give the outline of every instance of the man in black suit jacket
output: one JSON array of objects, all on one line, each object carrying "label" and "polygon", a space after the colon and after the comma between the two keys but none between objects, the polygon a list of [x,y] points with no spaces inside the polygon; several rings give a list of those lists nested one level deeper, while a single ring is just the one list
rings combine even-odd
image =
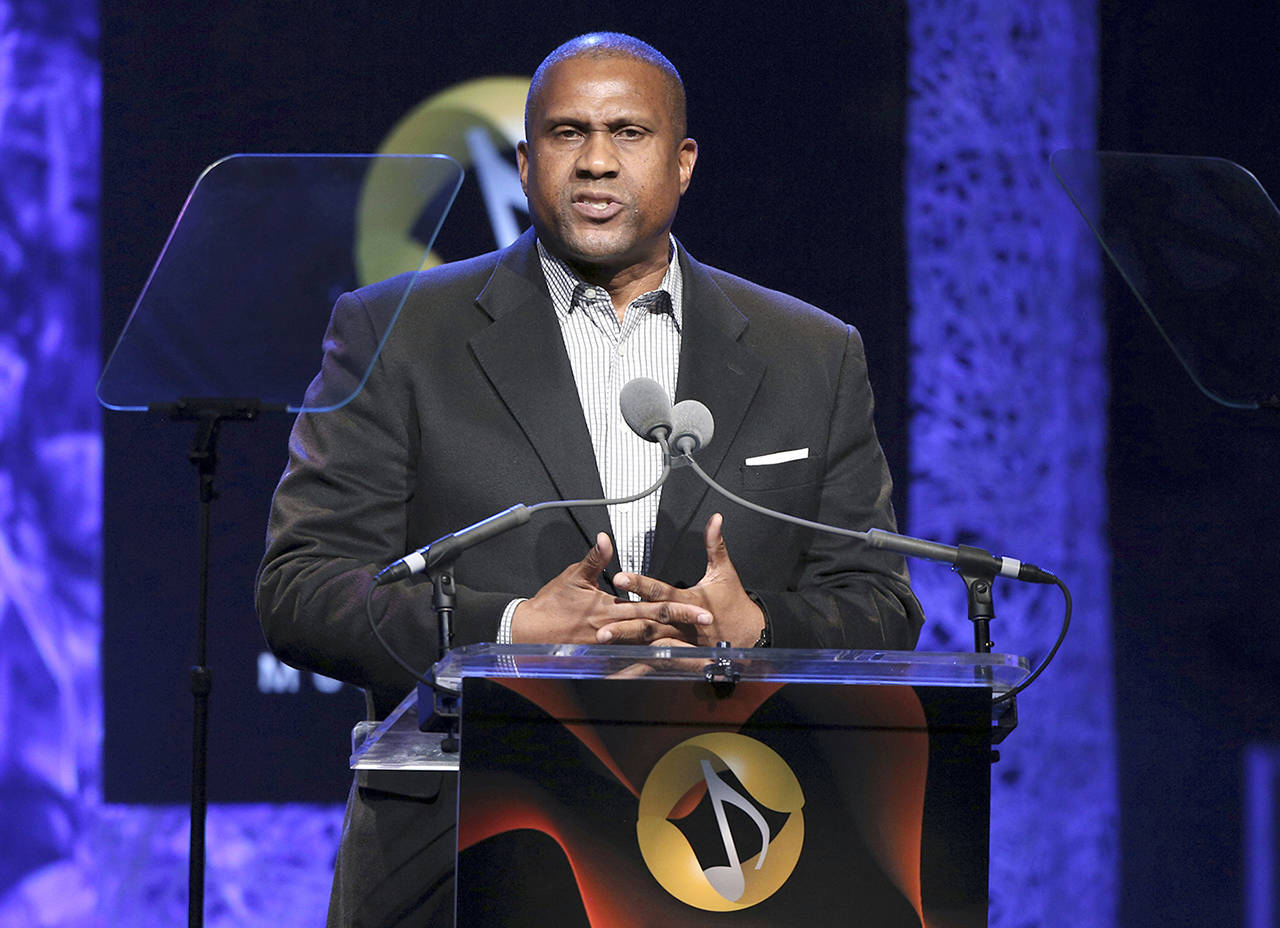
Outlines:
[{"label": "man in black suit jacket", "polygon": [[[371,717],[384,717],[414,685],[369,632],[361,604],[377,569],[420,545],[518,502],[604,496],[593,447],[534,237],[584,282],[607,291],[620,320],[634,299],[659,287],[671,261],[670,227],[696,161],[697,144],[684,137],[684,91],[667,59],[630,37],[607,34],[577,38],[551,54],[533,78],[518,159],[534,227],[506,250],[431,270],[413,280],[398,319],[362,391],[340,411],[299,415],[291,440],[289,465],[276,492],[258,593],[259,614],[272,649],[284,660],[364,688]],[[663,486],[646,576],[620,570],[605,509],[547,510],[528,524],[468,551],[457,562],[456,645],[495,640],[503,612],[518,599],[509,629],[513,641],[706,644],[725,639],[738,646],[911,648],[923,619],[900,558],[736,509],[721,520],[719,501],[684,467]],[[889,475],[873,428],[871,395],[857,331],[813,307],[698,263],[680,248],[684,306],[675,397],[701,399],[715,414],[715,439],[697,456],[701,465],[732,491],[773,508],[849,528],[893,528]],[[330,915],[330,924],[448,924],[451,911],[454,783],[447,776],[359,775],[350,796]],[[334,312],[316,391],[352,379],[405,292],[404,278],[343,295]],[[387,588],[375,600],[380,632],[405,659],[424,670],[440,655],[428,581],[420,576]],[[778,451],[804,452],[780,463],[751,463]]]}]

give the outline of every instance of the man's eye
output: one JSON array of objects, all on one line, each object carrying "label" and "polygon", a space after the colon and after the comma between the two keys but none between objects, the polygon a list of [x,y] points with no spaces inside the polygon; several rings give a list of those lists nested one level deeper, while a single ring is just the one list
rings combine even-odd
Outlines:
[{"label": "man's eye", "polygon": [[553,133],[554,137],[561,140],[572,141],[580,138],[581,134],[578,129],[570,128],[562,128],[557,130]]},{"label": "man's eye", "polygon": [[640,129],[632,127],[626,127],[615,133],[616,137],[627,140],[634,140],[643,137],[643,133]]}]

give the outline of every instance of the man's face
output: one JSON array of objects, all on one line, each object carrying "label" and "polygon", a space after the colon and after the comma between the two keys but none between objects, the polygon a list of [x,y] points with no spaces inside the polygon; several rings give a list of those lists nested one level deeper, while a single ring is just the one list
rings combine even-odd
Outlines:
[{"label": "man's face", "polygon": [[548,72],[528,117],[529,139],[517,146],[518,169],[536,231],[550,250],[571,264],[615,273],[633,267],[668,262],[668,234],[680,198],[689,183],[697,153],[695,141],[677,138],[664,75],[655,67],[628,57],[598,59],[574,58],[559,63]]}]

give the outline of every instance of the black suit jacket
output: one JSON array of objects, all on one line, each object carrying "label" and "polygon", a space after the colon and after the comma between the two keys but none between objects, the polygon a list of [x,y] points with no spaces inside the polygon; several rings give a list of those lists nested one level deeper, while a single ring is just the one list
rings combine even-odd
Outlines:
[{"label": "black suit jacket", "polygon": [[[355,383],[376,340],[399,309],[399,315],[362,391],[341,410],[299,415],[291,437],[289,463],[274,498],[258,591],[258,610],[270,645],[285,662],[363,687],[380,717],[408,693],[413,680],[388,657],[368,630],[361,603],[375,570],[415,548],[518,502],[603,496],[587,427],[530,231],[505,250],[344,294],[333,311],[322,368],[311,393]],[[682,250],[684,318],[676,399],[699,398],[715,415],[715,438],[697,456],[702,467],[730,490],[773,508],[849,528],[894,528],[889,477],[872,422],[872,400],[861,342],[855,330],[807,304],[700,264]],[[679,468],[664,485],[649,573],[676,585],[694,585],[706,569],[702,530],[713,511],[725,513],[725,539],[740,578],[768,609],[776,647],[911,648],[923,619],[900,558],[853,541],[819,534],[747,512],[712,493],[687,468]],[[529,596],[585,552],[599,531],[610,531],[607,511],[593,508],[539,512],[529,524],[472,549],[457,562],[456,645],[493,640],[503,607],[515,596]],[[382,590],[375,601],[381,631],[410,663],[425,670],[438,656],[436,625],[426,578],[417,577]],[[807,447],[807,458],[774,465],[746,466],[748,457]]]},{"label": "black suit jacket", "polygon": [[[603,497],[592,445],[531,232],[506,250],[347,293],[335,305],[320,375],[310,388],[313,400],[354,391],[382,333],[396,320],[362,390],[338,411],[299,414],[291,437],[289,462],[273,500],[267,547],[258,582],[258,611],[271,648],[282,660],[365,688],[371,717],[382,718],[409,692],[414,680],[391,660],[368,629],[362,603],[376,570],[413,549],[519,502]],[[849,528],[894,528],[889,475],[873,428],[872,401],[861,342],[855,330],[809,305],[700,264],[680,250],[685,291],[677,399],[698,398],[715,414],[715,438],[697,455],[701,466],[730,490],[772,508]],[[713,511],[724,512],[726,546],[742,580],[768,610],[775,647],[911,648],[923,619],[899,557],[749,513],[711,493],[688,468],[679,468],[663,487],[649,573],[676,585],[694,585],[706,569],[702,530]],[[373,772],[358,777],[349,802],[330,913],[330,924],[423,924],[435,917],[448,924],[451,901],[453,794],[437,776]],[[468,551],[457,561],[456,645],[495,639],[502,610],[513,597],[532,595],[610,529],[606,509],[540,511],[530,523]],[[429,581],[416,577],[379,590],[374,607],[381,632],[410,664],[426,671],[439,652]],[[748,457],[806,448],[805,458],[772,465],[746,465]]]}]

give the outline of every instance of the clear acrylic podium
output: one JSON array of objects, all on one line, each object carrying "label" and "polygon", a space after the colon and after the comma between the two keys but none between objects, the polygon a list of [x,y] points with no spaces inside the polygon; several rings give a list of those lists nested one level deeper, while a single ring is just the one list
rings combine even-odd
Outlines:
[{"label": "clear acrylic podium", "polygon": [[386,720],[360,724],[353,734],[353,769],[459,770],[457,924],[654,925],[986,925],[991,748],[1017,723],[1012,700],[995,701],[1028,674],[1026,660],[1008,655],[880,651],[473,645],[450,652],[436,667],[436,681],[461,692],[461,751],[442,752],[439,735],[419,731],[419,693],[412,693]]}]

